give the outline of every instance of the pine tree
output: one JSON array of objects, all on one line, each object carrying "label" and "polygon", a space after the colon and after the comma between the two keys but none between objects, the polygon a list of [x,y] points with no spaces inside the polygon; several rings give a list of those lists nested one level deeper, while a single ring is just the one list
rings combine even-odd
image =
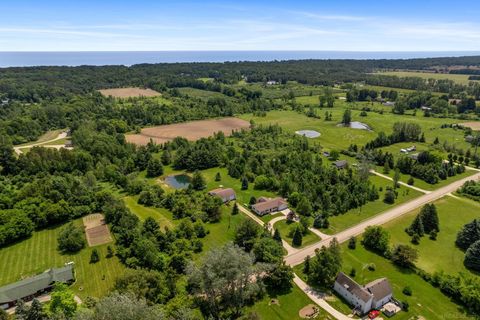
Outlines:
[{"label": "pine tree", "polygon": [[215,177],[215,181],[221,181],[221,177],[220,172],[217,172]]},{"label": "pine tree", "polygon": [[147,167],[146,176],[149,177],[155,177],[159,176],[163,174],[163,167],[161,161],[157,159],[153,158],[149,160]]},{"label": "pine tree", "polygon": [[239,213],[239,209],[237,203],[235,202],[234,206],[233,206],[231,214],[233,215],[237,215]]},{"label": "pine tree", "polygon": [[30,309],[28,311],[27,319],[30,320],[42,320],[46,319],[46,316],[44,310],[43,312],[43,307],[41,303],[37,299],[33,299]]},{"label": "pine tree", "polygon": [[414,234],[416,234],[421,237],[422,236],[425,234],[422,218],[421,214],[418,214],[415,218],[411,225],[410,224],[409,230]]},{"label": "pine tree", "polygon": [[384,167],[383,169],[383,173],[385,174],[389,174],[390,170],[390,167],[388,161],[385,161]]},{"label": "pine tree", "polygon": [[16,303],[15,315],[15,319],[22,320],[23,320],[27,319],[28,315],[29,308],[25,303],[23,300],[19,299]]},{"label": "pine tree", "polygon": [[281,243],[282,241],[280,233],[278,229],[275,229],[273,236],[273,239]]},{"label": "pine tree", "polygon": [[161,161],[163,165],[169,165],[171,162],[172,161],[170,151],[166,149],[167,150],[164,150],[161,157]]},{"label": "pine tree", "polygon": [[353,235],[349,240],[348,244],[348,248],[353,250],[354,249],[356,248],[356,239]]},{"label": "pine tree", "polygon": [[242,183],[241,190],[247,190],[248,188],[248,181],[246,177],[242,177],[242,181],[241,181]]},{"label": "pine tree", "polygon": [[478,240],[470,246],[466,252],[464,260],[464,266],[468,268],[476,271],[480,271],[480,240]]},{"label": "pine tree", "polygon": [[314,228],[318,229],[322,228],[323,224],[323,219],[321,215],[319,214],[318,214],[314,217],[313,226]]},{"label": "pine tree", "polygon": [[292,245],[295,247],[300,247],[302,244],[303,237],[302,233],[300,229],[302,228],[298,227],[295,230],[292,241]]},{"label": "pine tree", "polygon": [[430,234],[432,231],[439,232],[439,220],[436,208],[434,204],[426,204],[422,209],[420,213],[422,221],[423,222],[424,232]]},{"label": "pine tree", "polygon": [[200,172],[199,171],[195,171],[192,178],[192,186],[194,190],[201,190],[205,188],[206,187],[206,183],[204,178]]},{"label": "pine tree", "polygon": [[106,257],[109,258],[113,257],[114,253],[113,249],[109,244],[107,247],[107,253]]},{"label": "pine tree", "polygon": [[467,250],[468,249],[470,245],[479,240],[480,240],[480,220],[475,219],[471,222],[467,224],[459,231],[457,235],[456,244],[459,248],[463,250]]},{"label": "pine tree", "polygon": [[99,261],[100,259],[100,257],[98,253],[97,249],[93,249],[91,255],[90,259],[90,263],[95,263]]},{"label": "pine tree", "polygon": [[306,275],[308,275],[310,271],[310,265],[311,259],[309,255],[308,254],[304,260],[303,273]]}]

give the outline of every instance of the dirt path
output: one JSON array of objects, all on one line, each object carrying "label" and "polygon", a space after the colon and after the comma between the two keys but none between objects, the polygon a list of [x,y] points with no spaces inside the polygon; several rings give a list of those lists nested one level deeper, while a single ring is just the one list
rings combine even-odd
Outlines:
[{"label": "dirt path", "polygon": [[[431,193],[431,191],[429,191],[416,187],[412,185],[408,185],[408,184],[401,181],[398,181],[399,184],[412,189],[416,190],[425,194]],[[391,181],[393,182],[393,178],[375,171],[376,170],[370,170],[371,173],[378,176]]]},{"label": "dirt path", "polygon": [[[50,140],[45,141],[41,142],[28,144],[14,147],[14,150],[17,155],[19,155],[23,153],[21,149],[28,148],[32,148],[32,147],[44,145],[55,141],[63,139],[67,137],[67,133],[66,132],[62,132],[58,134],[58,136]],[[53,148],[59,149],[65,147],[64,145],[48,145],[48,147]]]}]

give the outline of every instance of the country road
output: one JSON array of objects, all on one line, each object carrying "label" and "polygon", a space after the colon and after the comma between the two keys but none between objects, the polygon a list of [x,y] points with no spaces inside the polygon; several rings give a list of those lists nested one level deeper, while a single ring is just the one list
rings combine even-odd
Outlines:
[{"label": "country road", "polygon": [[455,191],[467,181],[480,179],[480,172],[474,173],[474,175],[455,181],[448,185],[414,199],[406,203],[397,206],[391,209],[364,221],[350,228],[333,235],[328,238],[309,246],[289,255],[285,258],[285,262],[289,265],[294,266],[302,263],[307,255],[313,256],[315,254],[315,250],[320,248],[329,244],[333,237],[336,237],[340,243],[347,241],[350,237],[360,235],[368,226],[377,225],[382,225],[428,203],[439,199]]},{"label": "country road", "polygon": [[[35,143],[25,145],[17,146],[14,147],[14,150],[17,155],[19,155],[23,153],[21,149],[26,148],[32,148],[32,147],[44,145],[49,143],[63,139],[67,137],[67,133],[66,132],[62,132],[58,134],[58,136],[52,139],[46,141]],[[48,147],[59,149],[65,147],[64,145],[48,145]]]}]

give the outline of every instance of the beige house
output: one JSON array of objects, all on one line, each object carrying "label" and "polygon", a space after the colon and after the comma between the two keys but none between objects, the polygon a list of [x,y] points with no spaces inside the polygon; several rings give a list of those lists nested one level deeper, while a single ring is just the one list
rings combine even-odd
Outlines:
[{"label": "beige house", "polygon": [[224,203],[235,200],[236,199],[236,195],[234,190],[231,188],[218,188],[208,192],[208,194],[212,196],[216,196],[220,198]]},{"label": "beige house", "polygon": [[284,210],[288,208],[288,204],[283,198],[279,197],[271,199],[270,198],[260,197],[257,202],[257,203],[252,206],[252,210],[258,215],[262,216],[270,213]]}]

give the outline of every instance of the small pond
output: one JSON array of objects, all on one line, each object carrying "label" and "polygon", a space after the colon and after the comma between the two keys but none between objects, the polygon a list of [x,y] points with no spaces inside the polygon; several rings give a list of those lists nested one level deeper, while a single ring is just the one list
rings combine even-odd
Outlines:
[{"label": "small pond", "polygon": [[187,189],[190,184],[191,180],[190,176],[189,176],[185,174],[180,174],[176,175],[172,175],[168,176],[164,180],[166,184],[175,189]]},{"label": "small pond", "polygon": [[350,128],[357,129],[366,130],[370,131],[371,129],[368,125],[361,122],[356,121],[352,121],[351,123],[350,121]]},{"label": "small pond", "polygon": [[315,138],[320,136],[320,133],[316,131],[312,130],[300,130],[295,132],[296,134],[304,136],[308,138]]}]

